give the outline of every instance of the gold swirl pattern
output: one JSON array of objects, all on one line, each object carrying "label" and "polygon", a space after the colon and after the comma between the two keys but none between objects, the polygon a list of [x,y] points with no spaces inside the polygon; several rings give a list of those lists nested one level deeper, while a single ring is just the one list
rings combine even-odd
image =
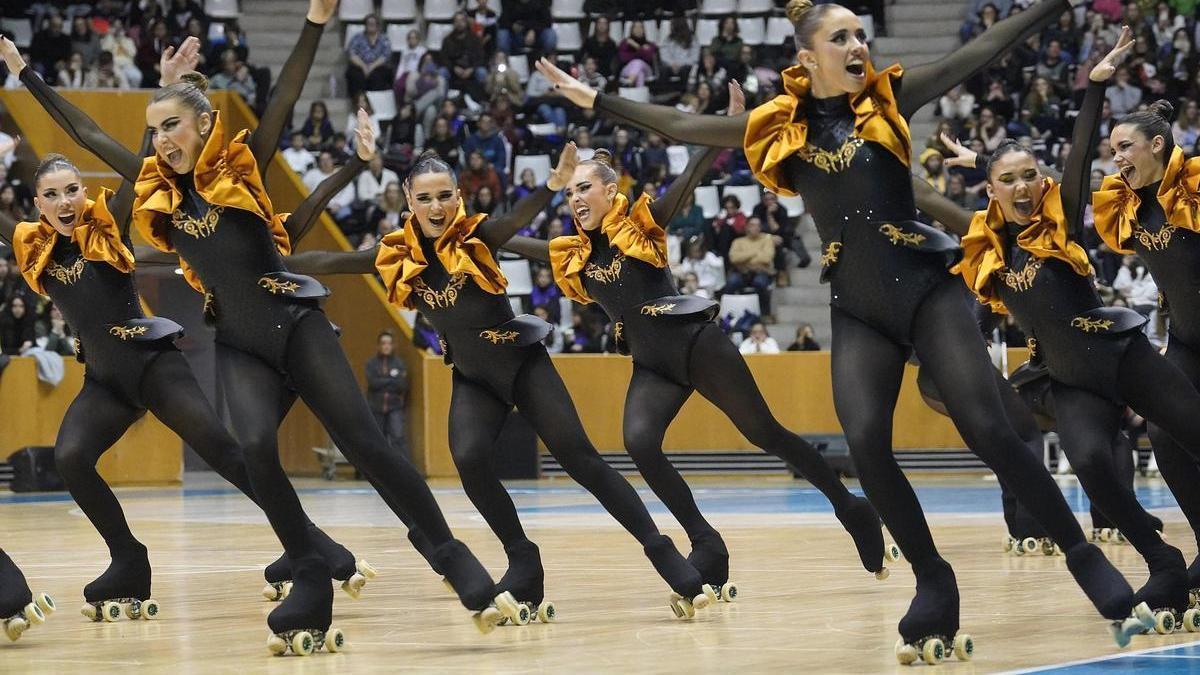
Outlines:
[{"label": "gold swirl pattern", "polygon": [[1140,243],[1148,249],[1152,251],[1162,251],[1168,248],[1172,240],[1173,235],[1178,226],[1168,224],[1157,232],[1151,232],[1140,227],[1135,228],[1134,233]]},{"label": "gold swirl pattern", "polygon": [[435,290],[429,287],[422,278],[416,277],[412,282],[412,289],[425,304],[432,308],[447,308],[452,307],[456,304],[459,292],[466,283],[467,277],[464,273],[459,273],[452,276],[445,287],[441,290]]},{"label": "gold swirl pattern", "polygon": [[517,331],[498,331],[489,329],[481,332],[480,337],[489,341],[493,344],[497,344],[510,343],[514,342],[519,335]]},{"label": "gold swirl pattern", "polygon": [[822,267],[830,267],[837,262],[843,246],[842,242],[835,241],[829,243],[822,254],[820,260]]},{"label": "gold swirl pattern", "polygon": [[215,230],[224,208],[223,206],[212,206],[204,216],[200,218],[191,217],[180,210],[172,212],[171,223],[174,228],[197,239],[209,237]]},{"label": "gold swirl pattern", "polygon": [[148,326],[139,326],[129,327],[117,325],[110,328],[110,334],[119,338],[124,341],[126,341],[134,337],[143,335],[148,331]]},{"label": "gold swirl pattern", "polygon": [[662,303],[664,304],[648,305],[642,306],[640,312],[644,315],[655,317],[663,315],[667,313],[675,307],[677,303]]},{"label": "gold swirl pattern", "polygon": [[57,263],[51,263],[45,271],[62,284],[69,285],[76,283],[80,278],[85,266],[84,258],[77,258],[73,264],[69,267],[65,267]]},{"label": "gold swirl pattern", "polygon": [[1071,326],[1079,329],[1086,333],[1097,333],[1109,330],[1114,322],[1111,320],[1098,320],[1080,316],[1072,319]]},{"label": "gold swirl pattern", "polygon": [[813,165],[820,170],[828,174],[839,173],[849,168],[858,150],[864,143],[863,139],[856,137],[850,137],[836,150],[827,150],[811,145],[806,145],[795,154],[798,158]]},{"label": "gold swirl pattern", "polygon": [[1018,272],[1005,268],[1001,273],[1001,277],[1004,283],[1010,288],[1015,291],[1026,291],[1032,288],[1035,279],[1038,272],[1043,266],[1043,261],[1039,258],[1032,258],[1023,269]]},{"label": "gold swirl pattern", "polygon": [[583,271],[585,276],[603,284],[607,284],[618,280],[626,257],[623,253],[618,253],[606,267],[601,267],[593,263],[588,262]]},{"label": "gold swirl pattern", "polygon": [[903,245],[915,247],[920,245],[926,238],[926,236],[918,233],[911,233],[905,232],[891,223],[886,223],[880,227],[879,231],[889,239],[893,245]]},{"label": "gold swirl pattern", "polygon": [[1031,358],[1037,357],[1037,346],[1038,344],[1036,339],[1032,337],[1026,337],[1026,346],[1029,352]]},{"label": "gold swirl pattern", "polygon": [[281,281],[267,276],[263,276],[258,281],[258,285],[267,290],[272,294],[286,294],[294,292],[299,289],[300,285],[298,283],[289,281]]}]

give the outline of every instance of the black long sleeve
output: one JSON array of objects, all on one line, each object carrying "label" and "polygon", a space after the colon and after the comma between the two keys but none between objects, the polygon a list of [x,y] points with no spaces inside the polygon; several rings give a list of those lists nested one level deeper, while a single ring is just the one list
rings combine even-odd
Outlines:
[{"label": "black long sleeve", "polygon": [[514,236],[505,243],[503,247],[504,249],[517,254],[527,259],[547,263],[550,261],[549,250],[549,242],[545,240],[530,237],[520,236]]},{"label": "black long sleeve", "polygon": [[375,272],[375,263],[378,247],[361,251],[312,251],[294,254],[285,258],[285,263],[290,271],[302,274],[315,275],[338,274],[371,274]]},{"label": "black long sleeve", "polygon": [[312,228],[330,200],[349,184],[368,164],[356,154],[333,174],[325,178],[297,207],[284,224],[293,247],[297,245]]},{"label": "black long sleeve", "polygon": [[913,189],[917,207],[923,212],[931,216],[950,230],[961,237],[967,234],[974,214],[942,195],[923,179],[914,177],[912,181]]},{"label": "black long sleeve", "polygon": [[742,148],[749,113],[732,116],[708,115],[685,113],[673,107],[632,101],[616,96],[599,93],[594,102],[595,110],[617,120],[661,135],[667,138],[691,144],[727,148]]},{"label": "black long sleeve", "polygon": [[141,169],[142,161],[140,157],[126,148],[105,132],[86,114],[64,98],[38,77],[31,67],[25,67],[20,74],[20,79],[53,119],[79,145],[103,161],[128,181],[136,181]]},{"label": "black long sleeve", "polygon": [[661,199],[655,201],[651,206],[651,211],[655,221],[665,230],[667,225],[677,214],[685,200],[686,196],[693,193],[704,176],[723,149],[710,147],[702,151],[692,154],[687,165],[682,173],[673,182]]},{"label": "black long sleeve", "polygon": [[[108,204],[110,212],[118,226],[122,238],[128,236],[131,223],[132,208],[135,196],[134,187],[134,182],[127,179],[122,181],[113,197]],[[148,127],[144,132],[139,154],[144,157],[152,153],[153,133]]]},{"label": "black long sleeve", "polygon": [[300,96],[309,73],[324,30],[324,25],[306,21],[296,44],[282,68],[266,109],[257,127],[251,134],[249,146],[256,160],[260,173],[264,173],[268,163],[278,149],[283,131],[290,119],[296,102]]},{"label": "black long sleeve", "polygon": [[1064,214],[1072,238],[1081,241],[1084,211],[1090,197],[1090,161],[1098,142],[1099,120],[1104,98],[1106,83],[1089,81],[1074,127],[1071,149],[1064,167],[1061,190]]},{"label": "black long sleeve", "polygon": [[900,112],[906,119],[923,106],[957,84],[965,81],[1007,51],[1019,45],[1031,35],[1053,22],[1064,12],[1071,9],[1069,0],[1043,0],[1034,6],[995,24],[978,37],[938,61],[914,67],[905,74],[898,98]]},{"label": "black long sleeve", "polygon": [[555,193],[543,185],[517,202],[509,212],[502,216],[485,221],[480,227],[480,239],[494,252],[502,246],[519,230],[533,221],[537,214],[546,208]]}]

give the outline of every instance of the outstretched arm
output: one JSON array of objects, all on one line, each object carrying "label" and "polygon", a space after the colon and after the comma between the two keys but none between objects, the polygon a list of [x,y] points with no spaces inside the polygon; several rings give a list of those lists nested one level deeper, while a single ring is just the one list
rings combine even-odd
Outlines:
[{"label": "outstretched arm", "polygon": [[632,101],[616,96],[602,94],[567,74],[547,59],[542,58],[536,66],[553,84],[557,91],[581,108],[593,108],[616,120],[686,143],[719,147],[742,148],[748,114],[733,116],[700,115],[684,113],[672,107]]},{"label": "outstretched arm", "polygon": [[1033,6],[992,26],[981,35],[938,61],[914,67],[905,74],[898,99],[901,114],[906,118],[953,86],[966,80],[994,60],[1058,18],[1064,11],[1068,11],[1082,0],[1042,0]]},{"label": "outstretched arm", "polygon": [[139,266],[166,266],[179,267],[179,259],[177,254],[163,252],[149,246],[134,245],[133,250],[136,264]]},{"label": "outstretched arm", "polygon": [[356,130],[356,154],[332,175],[324,179],[301,203],[289,217],[285,224],[285,228],[293,245],[298,244],[311,229],[330,200],[349,184],[366,166],[376,153],[375,137],[371,127],[370,118],[364,110],[359,109]]},{"label": "outstretched arm", "polygon": [[537,214],[546,208],[555,193],[565,188],[573,174],[577,163],[577,148],[573,141],[563,148],[556,166],[547,180],[546,185],[537,189],[518,201],[508,213],[503,216],[485,221],[480,227],[481,232],[480,237],[492,251],[497,250],[519,230],[533,221]]},{"label": "outstretched arm", "polygon": [[[121,182],[116,192],[108,204],[109,210],[118,226],[121,237],[124,238],[128,236],[131,223],[132,208],[135,196],[134,189],[134,182],[126,179]],[[153,153],[153,132],[149,129],[145,129],[139,154],[144,157]]]},{"label": "outstretched arm", "polygon": [[294,106],[308,77],[324,28],[337,6],[337,0],[310,0],[306,21],[296,44],[282,68],[266,109],[258,126],[251,134],[249,146],[256,160],[260,174],[264,172],[268,163],[277,150],[285,126],[290,120]]},{"label": "outstretched arm", "polygon": [[923,179],[914,177],[912,181],[917,207],[923,212],[931,216],[950,230],[961,237],[968,233],[973,213],[963,208],[938,192],[927,182]]},{"label": "outstretched arm", "polygon": [[520,236],[514,236],[507,241],[502,247],[506,250],[515,253],[527,259],[547,263],[550,261],[549,250],[549,241],[530,237]]},{"label": "outstretched arm", "polygon": [[376,271],[375,263],[378,247],[365,250],[348,252],[336,251],[312,251],[294,254],[285,258],[285,263],[289,270],[302,274],[315,275],[338,274],[372,274]]}]

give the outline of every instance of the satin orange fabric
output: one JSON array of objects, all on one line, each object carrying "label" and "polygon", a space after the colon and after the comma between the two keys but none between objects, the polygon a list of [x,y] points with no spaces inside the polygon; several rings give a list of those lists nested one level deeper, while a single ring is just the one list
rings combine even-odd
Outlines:
[{"label": "satin orange fabric", "polygon": [[[967,235],[962,240],[963,260],[951,270],[961,275],[980,301],[1000,313],[1007,313],[1007,309],[996,291],[994,274],[1006,267],[1005,248],[1000,234],[1005,228],[1006,222],[997,201],[992,199],[987,210],[976,212]],[[1090,261],[1084,249],[1069,237],[1069,228],[1063,211],[1060,188],[1052,179],[1045,178],[1046,188],[1040,203],[1032,216],[1031,222],[1018,235],[1017,242],[1020,247],[1040,259],[1055,258],[1067,263],[1078,275],[1087,276],[1092,273]]]},{"label": "satin orange fabric", "polygon": [[[1164,211],[1168,224],[1200,233],[1200,157],[1186,159],[1182,150],[1176,146],[1169,160],[1156,197]],[[1130,253],[1134,252],[1124,244],[1132,236],[1137,220],[1136,213],[1141,204],[1141,199],[1120,173],[1105,177],[1100,189],[1093,194],[1093,208],[1096,231],[1111,249],[1120,253]]]},{"label": "satin orange fabric", "polygon": [[[248,211],[259,217],[268,227],[276,246],[283,256],[291,253],[291,245],[284,224],[288,214],[276,214],[257,167],[257,162],[246,142],[249,131],[242,130],[226,143],[223,126],[218,111],[214,111],[212,130],[194,167],[193,178],[196,192],[212,206],[230,207]],[[135,184],[133,224],[147,241],[157,249],[166,252],[175,252],[170,242],[170,217],[181,205],[183,197],[175,182],[176,175],[165,162],[160,162],[156,155],[144,159],[141,172]],[[182,259],[181,266],[186,280],[196,291],[205,291],[198,277]]]},{"label": "satin orange fabric", "polygon": [[[111,190],[102,189],[96,200],[87,200],[84,210],[77,218],[77,223],[70,237],[79,247],[85,260],[108,263],[121,272],[131,273],[135,266],[134,255],[122,240],[120,230],[108,208],[107,201],[112,195]],[[21,222],[15,228],[13,246],[16,261],[22,275],[31,288],[40,294],[46,294],[41,282],[41,275],[50,264],[53,249],[61,235],[46,220],[44,215],[38,222]]]},{"label": "satin orange fabric", "polygon": [[[802,108],[811,84],[802,66],[796,65],[781,72],[785,93],[751,110],[744,138],[744,152],[755,177],[769,190],[786,197],[798,194],[787,182],[782,170],[784,160],[807,146],[807,121]],[[868,61],[866,65],[866,83],[863,91],[851,97],[850,103],[855,113],[855,136],[885,147],[907,166],[911,161],[911,145],[909,127],[899,110],[891,82],[902,78],[903,68],[897,63],[878,73]]]},{"label": "satin orange fabric", "polygon": [[[619,193],[615,197],[613,205],[603,218],[601,228],[612,246],[628,257],[635,258],[659,268],[667,267],[667,242],[665,230],[655,222],[650,208],[651,198],[644,193],[630,209],[627,197]],[[550,262],[556,282],[568,298],[583,304],[592,303],[593,299],[586,293],[581,276],[591,253],[591,240],[582,232],[576,235],[558,237],[550,241]]]},{"label": "satin orange fabric", "polygon": [[[488,245],[475,234],[478,226],[488,218],[487,214],[466,215],[464,206],[461,200],[454,220],[434,243],[436,255],[449,275],[464,274],[470,276],[473,282],[486,292],[496,295],[504,294],[508,283]],[[415,308],[411,299],[412,283],[428,265],[417,231],[419,225],[411,215],[402,229],[388,234],[381,240],[376,259],[376,267],[382,278],[391,303],[407,309]]]}]

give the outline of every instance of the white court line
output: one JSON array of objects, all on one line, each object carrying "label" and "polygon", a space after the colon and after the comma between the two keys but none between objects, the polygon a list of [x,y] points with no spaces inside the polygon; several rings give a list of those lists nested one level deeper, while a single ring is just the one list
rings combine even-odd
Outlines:
[{"label": "white court line", "polygon": [[[1133,656],[1144,656],[1148,655],[1160,658],[1162,656],[1153,656],[1160,652],[1164,652],[1195,645],[1200,645],[1200,641],[1190,642],[1116,653],[1109,655],[1089,658],[1066,662],[1033,667],[1019,670],[1003,671],[1002,675],[1018,675],[1041,672],[1052,669],[1084,665],[1120,659]],[[1187,658],[1198,658],[1196,657],[1183,657]]]}]

